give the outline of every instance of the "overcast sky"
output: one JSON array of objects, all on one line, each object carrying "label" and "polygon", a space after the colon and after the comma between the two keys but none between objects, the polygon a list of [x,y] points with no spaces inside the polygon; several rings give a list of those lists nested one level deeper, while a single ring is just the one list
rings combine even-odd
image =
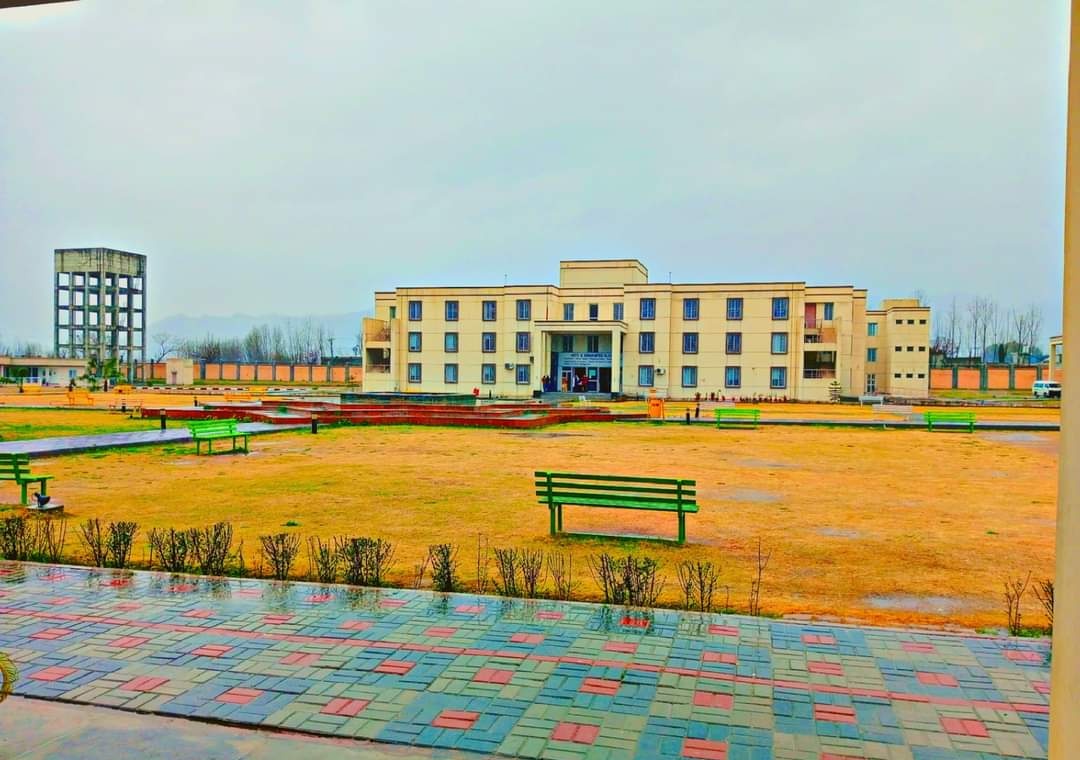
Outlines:
[{"label": "overcast sky", "polygon": [[953,295],[988,294],[1007,304],[1043,306],[1046,334],[1060,328],[1064,138],[1068,8],[1065,0],[730,2],[328,2],[87,0],[53,7],[0,10],[0,337],[51,340],[51,252],[56,247],[112,246],[149,255],[151,321],[173,314],[332,313],[370,308],[373,290],[403,285],[555,282],[559,258],[638,257],[660,281],[797,280],[868,287],[872,301],[922,290],[936,307]]}]

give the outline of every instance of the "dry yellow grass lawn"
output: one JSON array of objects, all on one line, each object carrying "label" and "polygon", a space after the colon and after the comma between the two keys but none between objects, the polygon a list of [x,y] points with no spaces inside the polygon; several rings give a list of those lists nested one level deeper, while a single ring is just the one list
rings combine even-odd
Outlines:
[{"label": "dry yellow grass lawn", "polygon": [[[597,595],[585,564],[587,553],[631,547],[663,560],[668,580],[664,601],[678,603],[674,566],[683,559],[720,562],[733,606],[744,609],[757,537],[774,553],[765,577],[764,610],[776,614],[802,613],[884,623],[954,624],[972,627],[1002,624],[1002,579],[1032,570],[1037,578],[1052,575],[1058,434],[974,434],[790,428],[718,431],[709,427],[591,424],[526,433],[478,429],[371,427],[325,429],[318,434],[284,433],[252,439],[252,454],[195,457],[191,447],[140,449],[57,458],[41,465],[57,476],[50,490],[66,503],[71,518],[136,519],[145,530],[155,526],[189,527],[219,520],[233,521],[250,562],[260,534],[289,530],[325,538],[341,534],[384,536],[398,545],[394,580],[405,583],[429,544],[446,541],[459,543],[462,575],[467,582],[474,578],[476,537],[482,533],[492,545],[572,550],[580,598]],[[688,519],[689,546],[682,548],[650,542],[625,543],[548,538],[547,512],[533,497],[532,472],[541,469],[696,478],[702,510]],[[673,534],[676,520],[672,515],[567,507],[566,529]],[[0,501],[11,504],[17,496],[10,484],[1,484]],[[1031,603],[1027,617],[1033,625],[1043,619]],[[78,553],[73,530],[68,550]]]}]

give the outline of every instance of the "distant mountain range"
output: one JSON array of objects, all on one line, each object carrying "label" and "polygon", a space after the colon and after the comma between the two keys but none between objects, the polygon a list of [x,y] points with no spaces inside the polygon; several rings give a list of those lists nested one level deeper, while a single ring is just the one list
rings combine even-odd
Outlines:
[{"label": "distant mountain range", "polygon": [[265,324],[284,326],[290,323],[302,323],[309,320],[315,325],[323,325],[335,340],[335,355],[350,355],[361,329],[361,318],[372,315],[369,310],[339,314],[317,315],[293,315],[271,314],[260,315],[236,314],[229,316],[203,316],[173,315],[151,323],[148,333],[149,339],[160,333],[166,333],[181,339],[201,338],[210,335],[220,338],[242,338],[253,327]]}]

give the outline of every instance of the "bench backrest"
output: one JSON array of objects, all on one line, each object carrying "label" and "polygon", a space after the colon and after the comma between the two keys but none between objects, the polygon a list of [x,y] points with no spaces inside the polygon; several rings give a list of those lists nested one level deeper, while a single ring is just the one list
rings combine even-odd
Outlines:
[{"label": "bench backrest", "polygon": [[214,419],[208,420],[191,420],[187,422],[187,426],[193,435],[197,437],[204,435],[231,435],[237,433],[237,421],[234,419],[226,419],[222,420]]},{"label": "bench backrest", "polygon": [[535,471],[536,494],[543,503],[550,499],[572,504],[575,498],[610,498],[632,503],[668,503],[675,507],[679,505],[687,506],[696,505],[696,480],[656,478],[539,471]]},{"label": "bench backrest", "polygon": [[928,411],[924,412],[927,420],[938,421],[973,421],[976,413],[964,411]]},{"label": "bench backrest", "polygon": [[30,469],[30,460],[28,454],[22,454],[4,453],[0,455],[0,479],[5,480],[15,480],[29,473]]}]

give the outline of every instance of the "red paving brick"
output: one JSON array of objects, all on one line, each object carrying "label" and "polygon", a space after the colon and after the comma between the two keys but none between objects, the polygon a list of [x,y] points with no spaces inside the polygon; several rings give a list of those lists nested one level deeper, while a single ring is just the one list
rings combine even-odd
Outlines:
[{"label": "red paving brick", "polygon": [[169,682],[167,678],[147,676],[140,676],[129,681],[119,688],[123,690],[131,691],[148,692],[152,691]]},{"label": "red paving brick", "polygon": [[453,627],[439,626],[435,626],[427,628],[424,635],[435,638],[447,638],[452,636],[456,633],[458,629]]},{"label": "red paving brick", "polygon": [[620,681],[598,678],[585,678],[580,689],[581,692],[586,693],[610,696],[615,696],[621,685]]},{"label": "red paving brick", "polygon": [[264,693],[260,690],[241,687],[235,687],[228,690],[217,697],[217,701],[234,704],[247,704],[256,699]]},{"label": "red paving brick", "polygon": [[988,731],[982,721],[975,719],[963,719],[947,717],[942,717],[940,720],[941,725],[945,732],[951,735],[985,738],[989,737]]},{"label": "red paving brick", "polygon": [[150,638],[138,636],[125,636],[112,640],[107,646],[119,648],[133,648],[141,646],[150,640]]},{"label": "red paving brick", "polygon": [[807,663],[807,670],[812,673],[833,676],[843,676],[843,668],[839,663],[835,663],[823,661],[812,661]]},{"label": "red paving brick", "polygon": [[294,615],[284,614],[272,614],[263,616],[263,623],[269,625],[281,625],[287,623],[293,619]]},{"label": "red paving brick", "polygon": [[504,685],[509,683],[512,679],[514,671],[510,670],[493,668],[481,668],[476,674],[473,679],[474,682],[500,684]]},{"label": "red paving brick", "polygon": [[359,631],[366,630],[372,627],[373,623],[369,621],[352,620],[344,622],[340,627],[343,630]]},{"label": "red paving brick", "polygon": [[395,675],[405,675],[414,667],[415,663],[408,661],[399,661],[387,660],[380,664],[374,668],[374,672],[385,673]]},{"label": "red paving brick", "polygon": [[481,605],[470,604],[468,605],[460,605],[455,608],[455,612],[467,614],[479,614],[484,613],[485,607]]},{"label": "red paving brick", "polygon": [[921,683],[927,685],[932,685],[948,687],[957,687],[959,682],[951,675],[947,674],[926,672],[917,672],[917,680]]},{"label": "red paving brick", "polygon": [[714,652],[707,652],[702,653],[702,661],[706,663],[737,664],[737,657],[734,653]]},{"label": "red paving brick", "polygon": [[854,724],[857,723],[857,718],[854,708],[848,706],[834,705],[814,704],[814,719],[820,721]]},{"label": "red paving brick", "polygon": [[299,666],[310,666],[316,664],[320,659],[321,655],[316,653],[293,652],[279,660],[280,664]]},{"label": "red paving brick", "polygon": [[733,704],[733,696],[729,694],[704,691],[696,691],[694,697],[694,706],[731,710]]},{"label": "red paving brick", "polygon": [[347,717],[354,717],[362,711],[370,702],[370,700],[342,698],[335,698],[330,701],[320,712],[324,714]]},{"label": "red paving brick", "polygon": [[727,742],[725,742],[686,738],[683,743],[682,757],[697,760],[728,760]]},{"label": "red paving brick", "polygon": [[836,640],[834,636],[827,634],[803,634],[802,639],[803,643],[807,645],[835,645]]},{"label": "red paving brick", "polygon": [[739,637],[739,629],[733,626],[719,625],[714,624],[709,626],[708,631],[711,635],[716,635],[730,637]]},{"label": "red paving brick", "polygon": [[44,669],[30,676],[33,680],[47,681],[51,682],[61,680],[78,671],[72,668],[57,666],[53,666]]},{"label": "red paving brick", "polygon": [[922,642],[904,642],[900,645],[904,651],[912,653],[932,653],[936,651],[934,645]]},{"label": "red paving brick", "polygon": [[30,635],[30,638],[44,640],[54,640],[64,638],[73,632],[71,630],[63,628],[47,628]]},{"label": "red paving brick", "polygon": [[445,710],[433,720],[431,725],[434,727],[459,730],[469,730],[480,716],[480,713],[475,712],[451,710]]},{"label": "red paving brick", "polygon": [[550,737],[552,741],[568,742],[589,745],[593,744],[599,734],[599,726],[595,725],[570,722],[560,722],[554,729]]},{"label": "red paving brick", "polygon": [[638,645],[634,643],[627,642],[609,641],[604,644],[603,651],[630,654],[636,653]]},{"label": "red paving brick", "polygon": [[540,644],[545,637],[541,634],[519,633],[511,634],[510,641],[513,643]]},{"label": "red paving brick", "polygon": [[191,652],[192,655],[216,658],[221,657],[231,651],[232,647],[227,645],[205,645],[196,649]]}]

